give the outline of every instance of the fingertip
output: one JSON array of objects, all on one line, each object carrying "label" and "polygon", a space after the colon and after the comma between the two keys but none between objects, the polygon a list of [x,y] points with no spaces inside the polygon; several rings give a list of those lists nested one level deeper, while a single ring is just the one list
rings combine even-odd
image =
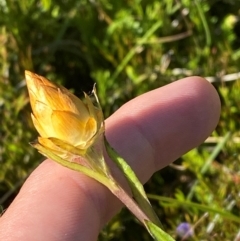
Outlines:
[{"label": "fingertip", "polygon": [[[211,133],[218,123],[220,112],[220,103],[218,95],[214,87],[202,77],[195,76],[188,77],[165,86],[151,91],[133,99],[118,110],[107,122],[108,132],[111,143],[131,164],[143,181],[149,178],[152,173],[162,168],[175,160],[186,152],[202,143]],[[148,169],[138,165],[143,162],[148,159]]]},{"label": "fingertip", "polygon": [[202,77],[198,76],[191,76],[193,77],[188,77],[181,80],[188,86],[185,86],[185,91],[182,93],[187,93],[189,99],[188,102],[188,107],[194,111],[194,115],[197,119],[196,125],[203,131],[199,133],[204,135],[199,138],[201,142],[208,137],[218,124],[221,110],[221,104],[219,96],[214,86],[208,81]]}]

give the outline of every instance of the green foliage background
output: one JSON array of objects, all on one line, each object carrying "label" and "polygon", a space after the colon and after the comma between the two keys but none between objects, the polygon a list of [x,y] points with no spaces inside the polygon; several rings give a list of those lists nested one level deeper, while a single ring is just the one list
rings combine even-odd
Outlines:
[{"label": "green foliage background", "polygon": [[[24,70],[28,69],[73,89],[77,95],[92,88],[93,82],[97,83],[99,96],[106,118],[129,99],[155,88],[165,85],[185,76],[196,75],[204,76],[215,85],[222,100],[222,114],[218,127],[211,137],[201,146],[184,155],[174,164],[156,173],[146,187],[150,198],[164,225],[165,230],[175,237],[175,228],[182,222],[186,221],[194,225],[195,229],[193,240],[239,240],[240,193],[239,189],[240,179],[239,163],[240,83],[239,77],[240,55],[240,0],[234,0],[80,0],[67,0],[63,1],[49,0],[0,0],[0,173],[0,204],[4,210],[17,193],[23,181],[43,158],[27,144],[37,136],[30,119],[30,108],[24,78]],[[101,233],[99,240],[152,240],[149,236],[130,214],[125,209],[111,221]]]}]

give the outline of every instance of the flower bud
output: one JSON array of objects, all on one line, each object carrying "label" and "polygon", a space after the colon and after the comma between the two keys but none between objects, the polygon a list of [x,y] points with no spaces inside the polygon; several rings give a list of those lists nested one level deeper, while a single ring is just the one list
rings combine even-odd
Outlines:
[{"label": "flower bud", "polygon": [[82,101],[65,88],[52,83],[45,78],[29,71],[25,71],[26,81],[30,99],[30,103],[32,108],[32,119],[34,125],[41,137],[38,140],[40,144],[61,154],[61,149],[54,144],[54,140],[57,140],[67,145],[79,150],[80,153],[84,154],[89,147],[94,143],[99,135],[104,131],[103,122],[103,117],[101,109],[94,91],[93,92],[98,105],[95,107],[87,93]]}]

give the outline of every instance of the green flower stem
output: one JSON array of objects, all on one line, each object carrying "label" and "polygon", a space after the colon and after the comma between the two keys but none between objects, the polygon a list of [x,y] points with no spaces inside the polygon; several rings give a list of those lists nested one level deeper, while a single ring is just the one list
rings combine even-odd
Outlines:
[{"label": "green flower stem", "polygon": [[[94,169],[96,165],[97,167],[97,163],[101,163],[101,168],[102,166],[101,173],[107,177],[109,182],[110,183],[111,183],[108,187],[111,192],[132,212],[142,224],[146,226],[145,223],[146,220],[150,220],[148,216],[145,213],[139,206],[137,202],[133,199],[131,195],[127,193],[125,189],[123,188],[122,187],[112,175],[111,172],[105,162],[103,154],[101,153],[103,148],[103,146],[100,151],[99,151],[95,149],[95,145],[91,148],[90,148],[85,157],[90,163],[94,163],[95,160],[95,165],[92,166]],[[98,171],[98,169],[95,170]]]},{"label": "green flower stem", "polygon": [[[129,199],[124,190],[119,189],[119,191],[123,191],[124,196],[120,193],[114,193],[143,224],[151,235],[156,241],[174,241],[174,239],[160,228],[162,226],[161,223],[153,209],[149,201],[145,192],[142,184],[134,172],[126,161],[111,147],[106,138],[105,139],[105,145],[107,152],[109,156],[116,164],[122,172],[126,178],[133,194],[133,198]],[[136,216],[143,213],[146,218],[142,218],[142,216]],[[136,202],[132,199],[135,198]]]},{"label": "green flower stem", "polygon": [[117,152],[113,149],[105,138],[105,144],[107,152],[109,156],[116,164],[122,172],[126,178],[131,189],[134,198],[140,207],[146,214],[152,222],[161,227],[162,225],[160,221],[152,207],[149,201],[145,192],[142,184],[132,169],[126,161],[120,156],[119,156]]},{"label": "green flower stem", "polygon": [[[155,222],[151,221],[149,217],[149,209],[147,209],[147,214],[145,211],[146,207],[142,208],[121,186],[114,178],[111,174],[108,168],[99,170],[99,168],[95,169],[94,167],[87,167],[77,163],[66,160],[55,154],[54,154],[52,150],[47,147],[43,146],[40,143],[36,142],[31,144],[41,153],[45,156],[67,168],[84,174],[96,180],[105,186],[126,206],[136,217],[146,228],[153,238],[157,241],[173,241],[173,239],[166,233],[161,229],[157,226]],[[139,183],[137,183],[137,192],[136,191],[132,182],[134,181],[136,177],[133,171],[130,168],[130,172],[131,176],[130,179],[126,179],[132,184],[130,186],[132,190],[134,190],[135,195],[137,194],[137,199],[139,200],[143,199],[144,201],[146,195],[142,186],[138,186]],[[89,154],[85,157],[92,163],[94,158],[103,158],[103,155],[96,156],[96,152],[92,152],[93,155]],[[147,199],[147,203],[145,200],[143,204],[149,203]],[[142,193],[144,197],[141,197]],[[107,147],[110,148],[110,146]]]},{"label": "green flower stem", "polygon": [[76,171],[84,174],[96,180],[104,185],[108,188],[111,189],[113,185],[109,182],[109,178],[105,175],[94,170],[84,166],[78,163],[68,161],[56,155],[49,149],[45,147],[38,143],[31,143],[31,145],[37,149],[40,153],[52,160],[62,165],[63,166]]},{"label": "green flower stem", "polygon": [[132,197],[128,195],[124,189],[116,183],[114,179],[113,178],[113,183],[117,184],[116,188],[111,189],[112,193],[122,201],[125,205],[138,219],[145,227],[153,238],[157,241],[175,241],[170,235],[165,232],[158,226],[154,223],[150,221],[148,217],[146,215],[138,205],[133,199]]},{"label": "green flower stem", "polygon": [[[96,180],[101,183],[105,186],[132,212],[139,220],[139,221],[145,225],[145,220],[149,220],[149,219],[141,209],[139,208],[137,204],[132,198],[117,182],[111,175],[110,172],[106,173],[100,172],[97,171],[84,166],[78,163],[68,161],[56,155],[49,149],[45,147],[38,143],[32,143],[33,146],[41,153],[45,156],[67,168],[84,174]],[[88,155],[87,159],[91,159],[91,155]]]},{"label": "green flower stem", "polygon": [[145,221],[150,221],[146,214],[145,214],[134,200],[116,181],[116,180],[111,177],[108,178],[110,178],[113,185],[112,185],[110,189],[113,194],[130,210],[143,225],[147,227]]}]

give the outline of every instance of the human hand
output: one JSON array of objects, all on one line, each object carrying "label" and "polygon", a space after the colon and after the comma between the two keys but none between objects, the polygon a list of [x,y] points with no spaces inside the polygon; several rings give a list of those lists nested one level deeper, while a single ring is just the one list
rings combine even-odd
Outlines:
[{"label": "human hand", "polygon": [[[197,77],[190,77],[144,94],[132,100],[126,104],[106,120],[106,136],[112,146],[127,160],[142,182],[146,182],[153,173],[172,162],[177,158],[205,140],[215,127],[219,119],[220,107],[220,102],[217,94],[213,87],[204,79]],[[108,220],[123,206],[110,192],[106,187],[86,176],[63,167],[50,160],[46,160],[34,171],[26,181],[18,195],[11,205],[0,219],[0,240],[11,241],[17,240],[32,241],[38,240],[53,241],[76,240],[93,241],[97,240],[99,232]]]}]

